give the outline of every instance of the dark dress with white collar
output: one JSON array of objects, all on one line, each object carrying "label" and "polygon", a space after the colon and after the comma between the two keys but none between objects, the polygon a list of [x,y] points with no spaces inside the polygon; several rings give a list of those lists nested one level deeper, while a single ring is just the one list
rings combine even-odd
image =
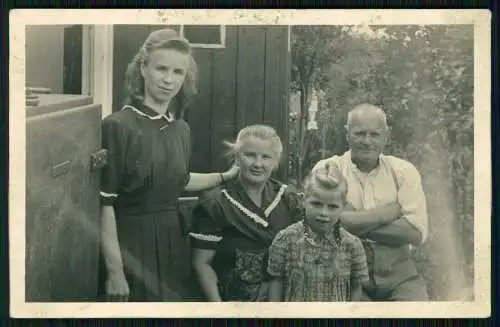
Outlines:
[{"label": "dark dress with white collar", "polygon": [[300,219],[302,213],[299,200],[293,186],[288,186],[273,179],[267,180],[262,195],[262,207],[257,206],[250,198],[239,181],[235,179],[221,186],[202,193],[199,203],[193,211],[193,221],[190,231],[192,249],[215,250],[215,254],[212,265],[217,275],[219,293],[223,301],[234,301],[257,302],[268,300],[268,285],[269,277],[266,271],[268,249],[277,233]]},{"label": "dark dress with white collar", "polygon": [[[102,123],[102,140],[103,148],[108,150],[108,166],[102,171],[100,192],[102,205],[112,205],[115,210],[118,237],[126,276],[130,289],[130,302],[149,302],[178,301],[183,300],[189,269],[187,240],[182,234],[177,209],[178,198],[189,180],[190,144],[190,130],[188,124],[182,119],[173,119],[169,116],[157,114],[154,110],[140,103],[133,103],[105,118]],[[105,267],[101,263],[100,292],[104,295]]]}]

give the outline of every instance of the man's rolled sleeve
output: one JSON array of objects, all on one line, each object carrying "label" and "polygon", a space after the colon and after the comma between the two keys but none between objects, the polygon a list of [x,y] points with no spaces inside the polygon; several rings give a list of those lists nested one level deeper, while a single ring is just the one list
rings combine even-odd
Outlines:
[{"label": "man's rolled sleeve", "polygon": [[288,244],[288,239],[285,234],[283,229],[281,232],[279,232],[273,241],[269,249],[269,254],[267,271],[271,276],[276,277],[284,277],[287,252]]},{"label": "man's rolled sleeve", "polygon": [[398,193],[398,202],[401,207],[402,217],[408,221],[412,226],[420,232],[421,236],[421,243],[424,243],[428,235],[428,222],[426,198],[421,183],[421,177],[417,169],[412,164],[407,163],[404,168],[399,171],[401,182]]}]

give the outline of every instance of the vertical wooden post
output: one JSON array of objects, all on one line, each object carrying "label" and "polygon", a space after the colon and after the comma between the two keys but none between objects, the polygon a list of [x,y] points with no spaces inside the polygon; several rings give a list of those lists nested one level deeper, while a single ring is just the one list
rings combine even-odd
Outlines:
[{"label": "vertical wooden post", "polygon": [[92,92],[94,103],[98,103],[102,105],[102,118],[103,118],[112,113],[113,101],[113,29],[113,25],[95,25],[93,29],[93,41],[92,64],[93,68],[92,85]]},{"label": "vertical wooden post", "polygon": [[93,37],[94,33],[92,25],[84,25],[82,29],[82,70],[81,74],[82,78],[81,93],[84,95],[92,95],[92,91],[93,63],[93,54],[94,42]]}]

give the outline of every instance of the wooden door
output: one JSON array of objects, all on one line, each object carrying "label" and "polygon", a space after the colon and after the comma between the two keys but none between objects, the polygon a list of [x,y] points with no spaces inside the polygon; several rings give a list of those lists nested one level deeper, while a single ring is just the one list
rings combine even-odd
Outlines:
[{"label": "wooden door", "polygon": [[99,250],[100,211],[99,196],[99,167],[98,162],[101,143],[101,106],[92,104],[92,99],[85,96],[57,95],[40,95],[40,106],[27,109],[26,198],[26,301],[90,301],[96,299]]}]

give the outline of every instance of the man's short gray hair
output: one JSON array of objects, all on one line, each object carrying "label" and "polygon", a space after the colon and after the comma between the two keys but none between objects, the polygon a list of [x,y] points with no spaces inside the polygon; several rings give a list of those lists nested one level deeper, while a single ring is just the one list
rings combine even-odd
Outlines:
[{"label": "man's short gray hair", "polygon": [[387,121],[387,117],[384,111],[379,107],[369,104],[366,103],[358,105],[350,111],[349,112],[347,117],[347,121],[345,126],[348,131],[349,129],[350,124],[351,125],[353,118],[354,117],[363,113],[367,111],[372,111],[378,116],[382,119],[387,131],[389,129]]}]

